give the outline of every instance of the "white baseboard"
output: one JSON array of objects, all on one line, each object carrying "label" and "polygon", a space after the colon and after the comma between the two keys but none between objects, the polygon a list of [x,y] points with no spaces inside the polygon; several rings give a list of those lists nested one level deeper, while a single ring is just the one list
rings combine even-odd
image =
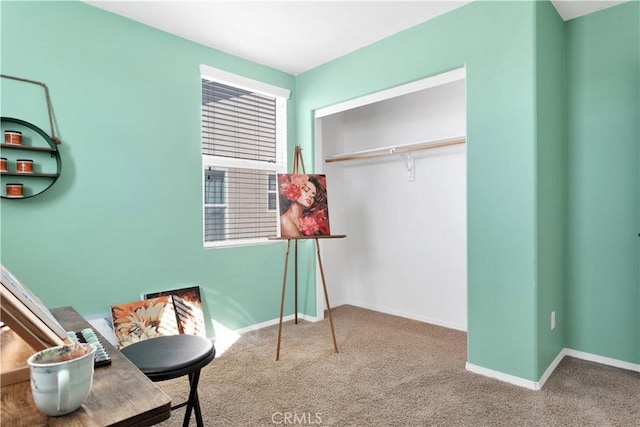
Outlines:
[{"label": "white baseboard", "polygon": [[467,362],[465,366],[468,371],[515,385],[533,390],[539,390],[541,386],[540,386],[539,382],[536,382],[528,380],[515,376],[476,365]]},{"label": "white baseboard", "polygon": [[460,330],[464,332],[468,331],[466,325],[463,325],[441,320],[404,311],[376,305],[372,304],[364,304],[360,302],[348,301],[341,301],[331,307],[334,308],[341,306],[342,305],[350,305],[367,309],[383,313],[401,317],[422,322],[444,327],[450,329]]},{"label": "white baseboard", "polygon": [[563,348],[558,354],[545,371],[538,382],[532,381],[498,371],[471,364],[467,362],[466,367],[468,371],[533,390],[540,390],[565,356],[568,356],[605,365],[632,371],[640,372],[640,364],[636,364],[615,359],[571,349]]},{"label": "white baseboard", "polygon": [[[234,332],[241,335],[248,332],[279,324],[279,318],[275,318],[270,320],[252,325],[242,328],[234,330]],[[302,313],[298,313],[298,319],[313,322],[317,322],[323,319],[316,316],[310,316]],[[283,316],[283,322],[294,320],[295,316],[292,314],[287,316]]]},{"label": "white baseboard", "polygon": [[640,364],[631,363],[603,356],[593,354],[572,349],[565,348],[563,351],[565,356],[569,356],[588,361],[590,361],[606,365],[631,371],[640,372]]},{"label": "white baseboard", "polygon": [[540,390],[557,367],[565,356],[565,350],[567,349],[562,349],[547,368],[537,383],[539,387],[535,390]]}]

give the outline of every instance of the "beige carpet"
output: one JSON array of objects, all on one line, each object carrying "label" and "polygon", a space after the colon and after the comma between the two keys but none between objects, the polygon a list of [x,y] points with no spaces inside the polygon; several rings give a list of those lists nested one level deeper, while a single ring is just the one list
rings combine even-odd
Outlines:
[{"label": "beige carpet", "polygon": [[[640,373],[619,369],[566,357],[540,392],[532,391],[465,371],[466,353],[466,333],[350,306],[334,308],[333,317],[340,353],[334,353],[328,321],[313,323],[303,321],[296,325],[291,322],[284,323],[280,361],[275,361],[277,326],[248,333],[202,371],[199,392],[205,426],[266,426],[289,425],[386,426],[640,426]],[[186,398],[188,387],[186,378],[156,383],[177,402]],[[178,409],[163,426],[181,426],[185,409]]]}]

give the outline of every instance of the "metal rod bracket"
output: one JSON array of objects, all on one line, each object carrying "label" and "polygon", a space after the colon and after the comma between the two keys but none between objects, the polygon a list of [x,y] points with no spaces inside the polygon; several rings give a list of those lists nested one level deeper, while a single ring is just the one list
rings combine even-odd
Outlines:
[{"label": "metal rod bracket", "polygon": [[411,182],[415,181],[415,160],[413,156],[409,153],[399,153],[402,158],[407,169],[408,175],[407,180]]}]

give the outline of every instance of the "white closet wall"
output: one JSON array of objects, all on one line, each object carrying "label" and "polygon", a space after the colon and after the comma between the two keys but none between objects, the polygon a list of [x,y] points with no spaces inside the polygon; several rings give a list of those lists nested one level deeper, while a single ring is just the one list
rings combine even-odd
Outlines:
[{"label": "white closet wall", "polygon": [[320,170],[327,175],[331,230],[335,234],[347,234],[346,239],[321,241],[323,261],[331,305],[351,304],[466,331],[466,152],[464,145],[412,152],[415,162],[415,178],[410,182],[405,164],[399,155],[371,159],[324,163],[327,156],[385,147],[464,136],[466,111],[464,79],[329,115],[316,120],[316,142]]}]

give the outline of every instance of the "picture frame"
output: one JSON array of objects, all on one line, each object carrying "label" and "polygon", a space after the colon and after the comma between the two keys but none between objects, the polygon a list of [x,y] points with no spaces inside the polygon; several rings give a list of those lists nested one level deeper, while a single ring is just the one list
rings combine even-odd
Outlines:
[{"label": "picture frame", "polygon": [[305,174],[294,173],[290,174],[277,174],[278,186],[278,200],[280,219],[280,238],[286,238],[325,236],[330,236],[329,210],[328,205],[326,176],[321,174]]},{"label": "picture frame", "polygon": [[183,288],[144,294],[143,299],[155,298],[161,296],[172,295],[174,306],[178,319],[178,326],[181,333],[206,337],[206,330],[200,290],[200,286],[193,286]]},{"label": "picture frame", "polygon": [[111,306],[112,319],[117,348],[120,349],[140,341],[161,336],[176,335],[180,333],[172,295],[167,295],[148,299],[135,301]]}]

